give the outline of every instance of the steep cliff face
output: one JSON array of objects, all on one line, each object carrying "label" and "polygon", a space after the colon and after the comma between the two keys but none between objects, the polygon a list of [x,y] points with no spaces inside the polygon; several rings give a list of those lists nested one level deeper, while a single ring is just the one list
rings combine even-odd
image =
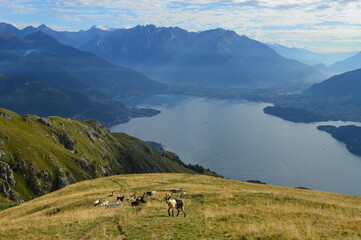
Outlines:
[{"label": "steep cliff face", "polygon": [[177,156],[173,153],[153,149],[140,140],[121,133],[111,133],[97,121],[85,121],[81,122],[57,117],[40,118],[34,115],[27,115],[21,116],[13,112],[0,108],[0,200],[5,199],[17,202],[22,202],[61,188],[78,181],[116,174],[131,173],[174,172],[195,173],[181,165]]}]

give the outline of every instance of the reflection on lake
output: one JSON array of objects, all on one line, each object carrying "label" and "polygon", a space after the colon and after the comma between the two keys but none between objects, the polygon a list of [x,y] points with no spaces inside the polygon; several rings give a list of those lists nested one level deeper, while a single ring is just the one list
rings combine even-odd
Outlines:
[{"label": "reflection on lake", "polygon": [[[124,132],[138,138],[162,143],[167,150],[177,153],[185,163],[198,163],[228,178],[240,180],[258,179],[269,184],[296,187],[301,186],[319,190],[330,191],[361,196],[361,187],[357,184],[361,182],[361,158],[349,153],[343,144],[334,139],[327,133],[316,130],[316,126],[326,123],[305,124],[289,122],[263,113],[263,108],[270,104],[249,102],[238,100],[220,100],[191,97],[164,95],[160,96],[152,96],[123,100],[126,104],[136,106],[146,106],[161,110],[161,114],[150,118],[143,118],[131,119],[130,122],[111,127],[112,132]],[[327,124],[341,125],[346,123],[334,122],[327,122]]]}]

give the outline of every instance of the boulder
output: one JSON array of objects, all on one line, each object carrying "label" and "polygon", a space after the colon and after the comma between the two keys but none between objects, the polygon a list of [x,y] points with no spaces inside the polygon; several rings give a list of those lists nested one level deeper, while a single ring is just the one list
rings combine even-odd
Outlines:
[{"label": "boulder", "polygon": [[50,121],[44,118],[41,118],[41,117],[37,119],[37,121],[49,127],[51,127],[51,125]]}]

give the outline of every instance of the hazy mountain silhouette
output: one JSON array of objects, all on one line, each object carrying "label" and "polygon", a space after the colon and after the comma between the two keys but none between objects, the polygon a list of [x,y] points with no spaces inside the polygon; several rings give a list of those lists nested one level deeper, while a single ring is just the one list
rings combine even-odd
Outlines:
[{"label": "hazy mountain silhouette", "polygon": [[37,27],[29,26],[21,30],[17,28],[10,24],[5,23],[1,22],[0,25],[0,32],[6,32],[11,33],[20,38],[22,38],[27,35],[40,31],[55,38],[55,39],[63,44],[70,45],[68,46],[78,47],[82,45],[86,42],[93,38],[97,35],[102,34],[106,34],[104,33],[108,32],[95,26],[85,31],[82,30],[73,32],[65,31],[56,31],[50,28],[43,24]]},{"label": "hazy mountain silhouette", "polygon": [[0,25],[0,32],[5,32],[10,33],[14,35],[19,36],[22,34],[22,31],[10,24],[4,23],[5,22],[1,22]]},{"label": "hazy mountain silhouette", "polygon": [[353,100],[361,100],[361,94],[360,96],[361,88],[361,68],[353,71],[348,72],[338,75],[336,75],[320,83],[314,84],[312,87],[305,91],[306,94],[328,96],[337,98],[340,97],[345,97],[349,98]]},{"label": "hazy mountain silhouette", "polygon": [[360,107],[361,101],[361,69],[348,72],[334,76],[320,83],[315,84],[301,94],[279,96],[278,98],[274,99],[274,106],[265,108],[264,112],[274,115],[293,122],[307,122],[330,121],[361,121],[361,111]]},{"label": "hazy mountain silhouette", "polygon": [[361,68],[361,52],[358,53],[342,61],[339,61],[331,65],[330,67],[333,71],[341,73],[344,72],[350,71]]},{"label": "hazy mountain silhouette", "polygon": [[129,66],[162,81],[169,81],[225,85],[251,86],[255,87],[279,85],[306,81],[310,82],[322,79],[322,75],[314,69],[296,61],[287,59],[281,56],[264,44],[244,36],[239,35],[233,31],[229,31],[222,29],[217,29],[194,33],[178,28],[158,28],[153,25],[146,25],[133,28],[110,31],[105,34],[97,36],[82,46],[81,49],[92,52],[113,62],[122,65]]},{"label": "hazy mountain silhouette", "polygon": [[51,36],[41,32],[35,32],[20,39],[7,33],[0,34],[0,73],[4,73],[12,76],[16,75],[33,76],[49,81],[52,85],[57,87],[72,88],[77,91],[80,87],[89,92],[94,91],[101,92],[109,97],[120,95],[128,95],[145,93],[155,91],[162,87],[162,85],[153,81],[144,75],[130,69],[116,66],[91,53],[82,51],[72,47],[61,44]]},{"label": "hazy mountain silhouette", "polygon": [[354,52],[343,52],[337,53],[339,52],[331,53],[318,53],[299,48],[292,47],[292,48],[287,47],[280,44],[266,44],[273,49],[279,54],[289,59],[293,59],[299,61],[303,63],[311,66],[320,64],[320,63],[325,65],[328,66],[338,61],[340,61],[352,56],[356,53]]},{"label": "hazy mountain silhouette", "polygon": [[156,79],[163,81],[183,82],[200,84],[229,85],[249,87],[264,87],[305,82],[315,82],[324,79],[323,75],[315,69],[293,60],[286,59],[264,44],[237,34],[233,31],[229,31],[222,29],[217,29],[200,32],[191,32],[175,27],[157,27],[153,25],[139,26],[128,29],[117,29],[107,30],[94,26],[88,30],[75,32],[55,31],[44,25],[35,28],[30,27],[17,31],[9,26],[5,26],[20,37],[40,30],[53,37],[64,44],[77,47],[83,50],[91,52],[115,64],[133,68]]},{"label": "hazy mountain silhouette", "polygon": [[[40,79],[32,77],[11,77],[3,75],[0,75],[0,97],[1,107],[7,108],[25,114],[30,113],[37,114],[41,116],[46,116],[46,114],[55,115],[59,115],[67,117],[73,117],[74,115],[78,115],[85,112],[91,108],[100,108],[99,104],[93,102],[80,94],[71,91],[58,88],[55,88],[46,82]],[[79,111],[80,108],[84,111]]]}]

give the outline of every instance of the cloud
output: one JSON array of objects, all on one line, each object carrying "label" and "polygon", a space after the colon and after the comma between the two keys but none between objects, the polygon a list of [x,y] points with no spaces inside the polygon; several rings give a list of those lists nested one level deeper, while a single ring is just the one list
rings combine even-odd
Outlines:
[{"label": "cloud", "polygon": [[8,14],[34,14],[38,11],[37,10],[33,5],[31,1],[23,0],[0,0],[0,5],[2,6],[0,10],[0,14],[1,12],[5,12]]}]

